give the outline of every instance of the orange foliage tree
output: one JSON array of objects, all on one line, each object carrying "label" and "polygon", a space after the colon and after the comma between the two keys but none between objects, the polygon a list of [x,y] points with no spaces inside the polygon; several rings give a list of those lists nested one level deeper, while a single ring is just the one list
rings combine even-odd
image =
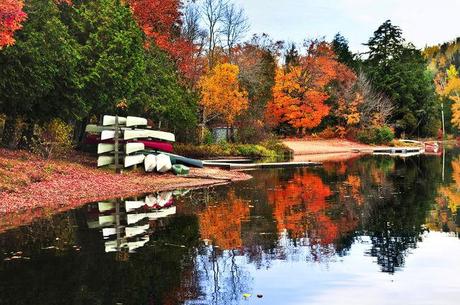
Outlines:
[{"label": "orange foliage tree", "polygon": [[222,203],[221,204],[207,207],[203,212],[199,213],[200,232],[202,239],[206,239],[211,241],[222,249],[229,250],[239,249],[242,247],[241,230],[241,224],[243,219],[248,218],[250,211],[248,204],[237,197],[233,191],[227,197],[228,202]]},{"label": "orange foliage tree", "polygon": [[274,208],[274,214],[277,221],[278,232],[282,232],[286,229],[292,238],[303,238],[309,231],[309,236],[322,244],[328,244],[335,240],[338,234],[336,225],[324,214],[327,207],[326,198],[332,194],[330,188],[323,183],[320,177],[310,173],[296,174],[288,183],[269,191],[268,196],[268,201]]},{"label": "orange foliage tree", "polygon": [[22,28],[21,23],[26,20],[27,16],[23,10],[24,4],[22,0],[0,0],[0,49],[6,46],[14,44],[14,32]]},{"label": "orange foliage tree", "polygon": [[157,46],[168,53],[175,61],[178,67],[185,77],[190,79],[195,78],[196,69],[194,65],[195,57],[194,55],[196,47],[193,43],[184,38],[180,34],[180,29],[182,24],[181,17],[181,0],[128,0],[130,7],[137,22],[147,37],[153,40]]},{"label": "orange foliage tree", "polygon": [[248,95],[246,91],[242,89],[238,78],[239,72],[238,66],[226,63],[217,65],[215,68],[201,78],[199,82],[199,87],[201,91],[201,99],[200,103],[203,108],[203,124],[217,117],[222,116],[226,123],[230,126],[234,124],[236,117],[248,108]]},{"label": "orange foliage tree", "polygon": [[342,64],[337,61],[334,53],[331,47],[328,43],[315,41],[310,44],[306,55],[300,57],[298,64],[284,69],[278,69],[275,80],[275,85],[273,89],[273,100],[267,105],[267,117],[269,121],[275,125],[285,122],[303,134],[309,129],[315,128],[321,123],[322,119],[329,114],[331,107],[325,103],[332,96],[327,87],[333,82],[342,83],[354,80],[356,78],[352,72]]}]

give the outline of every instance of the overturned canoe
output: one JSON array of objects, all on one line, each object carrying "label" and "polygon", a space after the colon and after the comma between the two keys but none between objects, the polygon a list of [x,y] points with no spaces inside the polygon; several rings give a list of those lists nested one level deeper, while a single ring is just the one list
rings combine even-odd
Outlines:
[{"label": "overturned canoe", "polygon": [[109,165],[115,163],[115,157],[113,156],[100,156],[98,157],[97,166],[100,167],[101,167]]},{"label": "overturned canoe", "polygon": [[140,129],[136,129],[134,130],[124,130],[123,135],[124,133],[124,140],[138,139],[151,138],[158,139],[166,141],[175,142],[175,135],[171,133],[161,131],[151,130]]},{"label": "overturned canoe", "polygon": [[150,154],[146,156],[144,162],[144,168],[147,173],[153,172],[157,166],[157,160],[156,155]]},{"label": "overturned canoe", "polygon": [[98,204],[98,208],[99,212],[105,212],[115,210],[115,203],[113,202],[99,202]]},{"label": "overturned canoe", "polygon": [[173,145],[170,143],[157,141],[147,140],[139,140],[136,142],[143,143],[146,149],[158,150],[164,152],[172,153],[173,151]]},{"label": "overturned canoe", "polygon": [[140,126],[147,126],[148,122],[147,119],[138,117],[128,116],[126,119],[126,125],[127,127]]},{"label": "overturned canoe", "polygon": [[[106,126],[111,126],[116,124],[116,116],[104,115],[103,118],[103,125]],[[120,117],[119,115],[118,120],[118,124],[121,125],[126,125],[127,119],[126,117]]]},{"label": "overturned canoe", "polygon": [[145,156],[141,154],[142,155],[125,156],[124,159],[124,167],[126,168],[143,163],[145,159]]},{"label": "overturned canoe", "polygon": [[142,143],[126,143],[125,146],[125,150],[126,154],[130,154],[141,151],[145,149],[145,145]]},{"label": "overturned canoe", "polygon": [[[123,126],[120,130],[120,137],[125,140],[138,139],[149,139],[147,138],[155,139],[172,142],[175,142],[175,135],[172,133],[155,130],[143,129],[131,129]],[[85,133],[96,134],[101,134],[100,140],[102,141],[112,139],[115,137],[115,131],[113,126],[107,126],[87,125],[85,129]]]},{"label": "overturned canoe", "polygon": [[102,154],[110,152],[113,152],[115,149],[115,145],[113,144],[103,143],[99,143],[98,146],[97,152],[98,154]]},{"label": "overturned canoe", "polygon": [[170,157],[164,154],[160,154],[156,156],[157,164],[157,171],[161,173],[164,173],[171,170],[172,166],[171,160]]}]

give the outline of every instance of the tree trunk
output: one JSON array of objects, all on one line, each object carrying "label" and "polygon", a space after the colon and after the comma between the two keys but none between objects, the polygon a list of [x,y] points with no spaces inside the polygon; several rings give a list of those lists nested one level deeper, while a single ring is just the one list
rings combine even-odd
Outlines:
[{"label": "tree trunk", "polygon": [[2,146],[11,149],[15,149],[17,145],[17,143],[15,143],[15,138],[16,133],[15,129],[16,126],[17,116],[14,114],[6,117],[6,118],[2,139],[2,143],[1,141]]}]

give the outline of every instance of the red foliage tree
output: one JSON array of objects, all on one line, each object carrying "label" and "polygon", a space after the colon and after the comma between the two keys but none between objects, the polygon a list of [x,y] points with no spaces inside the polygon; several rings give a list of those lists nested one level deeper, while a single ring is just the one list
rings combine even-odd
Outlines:
[{"label": "red foliage tree", "polygon": [[277,72],[275,85],[273,89],[273,101],[268,104],[267,111],[267,117],[270,123],[277,125],[281,123],[287,123],[303,134],[308,129],[316,128],[321,122],[329,113],[331,108],[325,102],[332,96],[328,86],[333,83],[340,85],[352,82],[356,79],[353,72],[337,61],[336,56],[328,43],[314,41],[309,46],[307,54],[301,57],[295,66],[289,66],[284,69],[279,69]]},{"label": "red foliage tree", "polygon": [[197,79],[195,65],[196,58],[195,57],[196,46],[192,43],[181,36],[181,0],[128,0],[134,16],[137,22],[147,37],[153,40],[157,46],[168,53],[176,63],[179,70],[183,73],[186,78],[193,79]]},{"label": "red foliage tree", "polygon": [[21,23],[27,18],[27,14],[23,10],[24,4],[22,0],[0,0],[0,49],[6,46],[13,45],[15,41],[14,38],[14,33],[22,27]]}]

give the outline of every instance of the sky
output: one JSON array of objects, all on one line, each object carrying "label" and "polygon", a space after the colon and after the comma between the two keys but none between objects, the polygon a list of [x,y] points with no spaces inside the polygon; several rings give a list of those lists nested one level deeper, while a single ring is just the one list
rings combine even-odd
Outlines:
[{"label": "sky", "polygon": [[329,41],[338,31],[349,40],[350,48],[354,51],[365,51],[366,47],[362,45],[385,20],[391,19],[394,24],[400,26],[406,39],[414,44],[419,48],[452,40],[460,35],[460,0],[231,0],[236,4],[244,8],[251,24],[251,35],[255,33],[267,33],[275,40],[301,42],[307,38],[319,38],[324,37]]}]

